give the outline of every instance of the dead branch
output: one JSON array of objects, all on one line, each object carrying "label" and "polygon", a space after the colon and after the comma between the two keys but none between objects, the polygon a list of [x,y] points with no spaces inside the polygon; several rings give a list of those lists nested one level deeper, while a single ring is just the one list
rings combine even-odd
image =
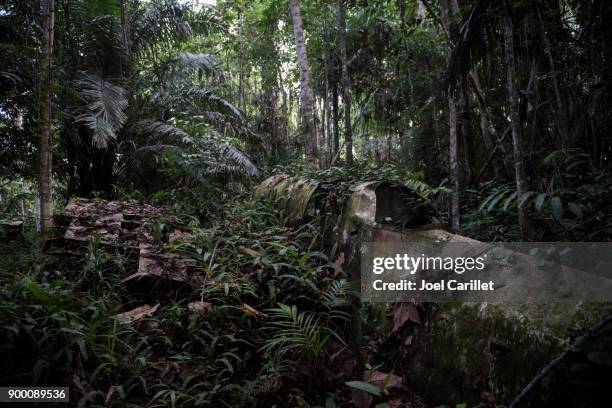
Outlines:
[{"label": "dead branch", "polygon": [[[535,387],[550,371],[558,365],[572,353],[575,351],[575,343],[570,346],[558,356],[550,362],[542,369],[510,404],[508,408],[515,408]],[[612,315],[609,315],[594,326],[583,336],[586,340],[593,337],[606,326],[612,322]]]}]

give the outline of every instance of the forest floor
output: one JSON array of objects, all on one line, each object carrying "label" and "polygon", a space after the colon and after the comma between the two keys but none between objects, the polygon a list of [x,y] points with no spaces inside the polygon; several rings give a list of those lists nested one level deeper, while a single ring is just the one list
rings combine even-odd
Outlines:
[{"label": "forest floor", "polygon": [[[252,200],[250,196],[237,196],[203,216],[130,202],[115,204],[116,213],[86,213],[109,206],[104,200],[72,201],[64,215],[74,216],[67,229],[71,239],[44,245],[35,234],[27,232],[0,240],[0,334],[2,385],[40,385],[71,386],[71,401],[80,406],[295,406],[414,407],[437,406],[443,401],[472,406],[500,406],[498,401],[508,401],[544,364],[562,350],[572,321],[586,328],[596,317],[585,308],[559,312],[568,319],[557,332],[537,330],[542,322],[520,323],[490,306],[485,314],[481,305],[456,305],[437,307],[407,304],[362,308],[363,334],[361,356],[350,353],[350,303],[356,293],[343,268],[343,257],[336,247],[322,247],[320,230],[316,220],[291,228],[284,225],[285,212],[269,203]],[[567,368],[578,374],[575,380],[596,396],[610,372],[607,346],[585,341]],[[146,228],[139,233],[127,230],[114,236],[118,210],[131,224]],[[98,226],[90,228],[72,221],[89,217]],[[137,217],[138,212],[152,215],[147,221]],[[159,269],[159,259],[172,268]]]},{"label": "forest floor", "polygon": [[[193,261],[206,283],[202,289],[196,290],[185,282],[140,277],[126,281],[138,268],[139,262],[125,253],[125,247],[104,242],[103,235],[94,235],[85,243],[87,250],[80,256],[69,256],[55,247],[55,255],[45,251],[35,235],[25,234],[0,243],[0,270],[2,274],[2,302],[0,306],[2,332],[2,373],[12,373],[1,379],[2,384],[30,384],[69,385],[73,391],[72,400],[85,405],[123,406],[130,404],[157,406],[213,405],[218,406],[250,406],[256,399],[264,406],[275,403],[300,405],[306,391],[302,384],[310,386],[308,392],[320,389],[320,395],[308,395],[309,400],[326,401],[325,391],[341,388],[343,381],[330,374],[319,375],[320,366],[330,367],[344,348],[342,334],[349,288],[338,268],[323,252],[316,250],[311,224],[295,229],[284,227],[279,212],[267,204],[238,199],[210,218],[207,228],[197,226],[198,221],[183,219],[190,232],[190,239],[167,242],[172,252]],[[171,221],[158,218],[151,233],[164,230]]]}]

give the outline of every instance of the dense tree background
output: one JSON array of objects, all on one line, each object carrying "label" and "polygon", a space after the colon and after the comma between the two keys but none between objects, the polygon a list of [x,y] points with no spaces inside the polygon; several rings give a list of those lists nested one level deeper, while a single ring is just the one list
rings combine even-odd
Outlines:
[{"label": "dense tree background", "polygon": [[[604,1],[523,2],[457,1],[305,1],[300,4],[306,42],[316,130],[307,138],[302,137],[300,89],[293,24],[288,5],[281,1],[218,1],[215,5],[165,1],[64,1],[57,3],[53,63],[53,153],[58,159],[53,167],[57,196],[112,194],[119,188],[135,188],[149,193],[172,183],[185,172],[205,183],[217,176],[252,175],[272,164],[301,160],[306,140],[316,137],[315,153],[323,168],[347,162],[347,135],[353,134],[351,153],[359,166],[392,162],[408,169],[430,186],[448,186],[452,191],[439,197],[442,210],[457,200],[464,215],[454,227],[469,232],[476,221],[472,215],[477,208],[500,217],[514,213],[522,219],[524,234],[515,231],[519,223],[507,218],[514,235],[535,241],[557,236],[602,239],[608,227],[599,199],[608,192],[611,119],[606,102],[610,97],[610,6]],[[5,2],[2,8],[2,168],[4,179],[23,178],[34,180],[41,84],[37,69],[41,46],[42,15],[36,2]],[[449,135],[456,134],[457,166],[453,173],[449,159]],[[341,39],[346,38],[347,79],[343,78]],[[344,6],[346,33],[339,26],[340,4]],[[449,113],[449,97],[457,113]]]}]

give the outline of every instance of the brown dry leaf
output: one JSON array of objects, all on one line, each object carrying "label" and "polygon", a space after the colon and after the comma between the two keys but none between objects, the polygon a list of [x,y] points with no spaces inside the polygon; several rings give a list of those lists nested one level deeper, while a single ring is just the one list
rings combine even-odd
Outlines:
[{"label": "brown dry leaf", "polygon": [[189,310],[200,315],[204,315],[212,310],[212,303],[208,302],[200,301],[195,301],[188,304],[188,310]]},{"label": "brown dry leaf", "polygon": [[407,401],[403,402],[401,398],[396,398],[388,401],[387,402],[390,408],[411,408],[412,406],[411,402]]},{"label": "brown dry leaf", "polygon": [[113,316],[124,323],[128,324],[136,321],[144,317],[148,317],[152,316],[159,306],[159,303],[152,307],[147,304],[137,307],[130,311],[118,314]]},{"label": "brown dry leaf", "polygon": [[143,276],[151,275],[159,277],[163,275],[163,267],[160,261],[156,259],[151,258],[143,256],[139,257],[138,275]]},{"label": "brown dry leaf", "polygon": [[185,242],[189,241],[192,237],[192,235],[190,232],[180,229],[176,228],[178,229],[174,229],[168,234],[169,242],[177,241],[181,241]]},{"label": "brown dry leaf", "polygon": [[115,386],[114,385],[109,388],[105,398],[105,405],[109,405],[110,402],[116,393],[117,391]]},{"label": "brown dry leaf", "polygon": [[248,316],[251,316],[257,318],[264,318],[268,316],[266,314],[262,312],[257,310],[251,306],[243,302],[242,307],[243,309]]},{"label": "brown dry leaf", "polygon": [[407,321],[411,321],[420,326],[422,322],[416,305],[412,303],[396,303],[393,310],[391,314],[393,318],[394,325],[391,333],[393,333],[400,329]]},{"label": "brown dry leaf", "polygon": [[335,261],[335,276],[339,275],[342,271],[342,267],[345,261],[345,257],[344,252],[340,252],[338,256]]},{"label": "brown dry leaf", "polygon": [[354,405],[358,408],[368,408],[372,401],[372,397],[367,392],[360,390],[352,388],[351,391],[351,398]]},{"label": "brown dry leaf", "polygon": [[[84,379],[79,378],[77,375],[73,375],[72,380],[72,382],[77,391],[83,396],[87,396],[92,390],[92,388],[90,384]],[[89,400],[87,401],[93,401],[94,396],[90,395],[87,399]]]},{"label": "brown dry leaf", "polygon": [[387,388],[392,386],[397,385],[402,383],[402,377],[390,373],[386,373],[378,371],[366,371],[364,374],[364,381],[376,386],[383,391]]},{"label": "brown dry leaf", "polygon": [[495,404],[495,400],[492,393],[486,391],[482,393],[481,398],[483,402],[485,402],[491,406],[494,406]]},{"label": "brown dry leaf", "polygon": [[148,320],[141,322],[138,326],[138,332],[143,335],[145,335],[159,328],[159,322],[155,320]]},{"label": "brown dry leaf", "polygon": [[258,252],[252,249],[241,246],[239,246],[238,249],[239,252],[247,256],[258,257],[262,255]]}]

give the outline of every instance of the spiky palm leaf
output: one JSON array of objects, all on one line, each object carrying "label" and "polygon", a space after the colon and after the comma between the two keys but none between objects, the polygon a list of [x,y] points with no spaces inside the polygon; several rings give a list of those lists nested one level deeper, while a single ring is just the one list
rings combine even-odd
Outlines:
[{"label": "spiky palm leaf", "polygon": [[219,78],[223,78],[223,72],[218,67],[218,59],[210,54],[196,53],[185,52],[180,55],[175,62],[175,68],[179,74],[189,74],[195,71],[199,74],[204,74]]},{"label": "spiky palm leaf", "polygon": [[125,96],[125,91],[121,86],[115,85],[101,78],[96,74],[90,74],[84,73],[80,79],[76,81],[76,86],[79,91],[80,96],[85,105],[84,112],[79,114],[76,118],[76,122],[84,124],[88,129],[92,131],[92,141],[95,146],[101,148],[106,148],[111,141],[117,139],[117,134],[127,119],[126,110],[128,102]]},{"label": "spiky palm leaf", "polygon": [[280,303],[278,308],[270,309],[266,311],[274,320],[268,324],[267,329],[271,332],[271,337],[261,349],[269,353],[274,352],[281,354],[285,354],[292,351],[300,352],[313,360],[317,359],[331,334],[327,328],[319,323],[319,319],[316,315],[304,312],[299,312],[295,305],[289,306]]},{"label": "spiky palm leaf", "polygon": [[167,122],[157,121],[145,119],[138,122],[137,126],[139,132],[148,136],[147,139],[150,141],[162,141],[166,143],[172,142],[176,144],[187,143],[192,143],[193,141],[190,135],[182,129]]},{"label": "spiky palm leaf", "polygon": [[172,45],[186,39],[193,33],[188,16],[190,9],[188,4],[182,4],[174,0],[166,0],[162,1],[147,2],[140,10],[133,10],[131,26],[132,26],[132,40],[137,46],[136,52],[142,53],[147,53],[155,54],[156,50],[155,47],[160,44]]}]

